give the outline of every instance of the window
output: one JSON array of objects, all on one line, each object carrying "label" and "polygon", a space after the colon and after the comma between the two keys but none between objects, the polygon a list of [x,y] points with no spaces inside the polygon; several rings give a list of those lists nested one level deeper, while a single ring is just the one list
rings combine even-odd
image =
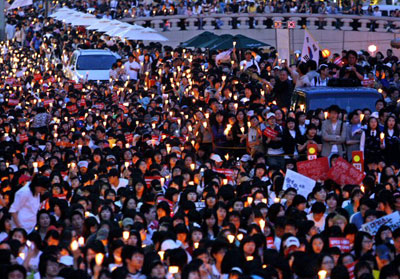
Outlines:
[{"label": "window", "polygon": [[77,65],[76,69],[79,70],[109,70],[116,61],[116,57],[113,55],[82,55],[78,57]]}]

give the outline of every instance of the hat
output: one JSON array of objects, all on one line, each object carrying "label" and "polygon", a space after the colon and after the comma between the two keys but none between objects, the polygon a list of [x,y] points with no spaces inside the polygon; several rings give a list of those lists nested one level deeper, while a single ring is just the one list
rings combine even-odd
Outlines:
[{"label": "hat", "polygon": [[78,167],[80,168],[84,167],[82,168],[88,168],[88,162],[86,161],[79,161],[78,163]]},{"label": "hat", "polygon": [[383,244],[376,246],[376,255],[382,260],[386,260],[390,261],[391,259],[390,255],[390,251],[388,247],[384,244]]},{"label": "hat", "polygon": [[284,245],[284,248],[290,248],[292,246],[296,246],[298,248],[300,247],[300,243],[297,237],[292,236],[288,238],[287,238]]},{"label": "hat", "polygon": [[166,239],[168,240],[163,241],[161,245],[161,250],[164,251],[171,249],[175,249],[180,247],[175,241],[171,239]]},{"label": "hat", "polygon": [[277,70],[281,70],[281,67],[280,66],[276,66],[272,69]]},{"label": "hat", "polygon": [[267,114],[267,120],[271,118],[272,117],[276,118],[274,117],[276,117],[274,113],[270,112]]},{"label": "hat", "polygon": [[111,154],[107,156],[106,159],[107,160],[115,160],[116,162],[116,159],[114,155]]},{"label": "hat", "polygon": [[221,158],[218,154],[214,154],[209,158],[212,160],[218,163],[223,162],[223,160]]},{"label": "hat", "polygon": [[23,184],[25,182],[30,181],[32,177],[27,175],[21,175],[18,181],[19,184]]},{"label": "hat", "polygon": [[377,119],[379,118],[379,113],[378,112],[374,112],[369,116]]},{"label": "hat", "polygon": [[73,257],[71,256],[62,256],[59,261],[59,263],[64,265],[67,266],[73,266]]},{"label": "hat", "polygon": [[125,227],[131,225],[135,224],[134,223],[133,219],[128,217],[129,218],[124,218],[122,222],[122,226]]},{"label": "hat", "polygon": [[236,272],[242,274],[243,274],[243,272],[241,268],[239,267],[233,267],[231,270],[231,272]]},{"label": "hat", "polygon": [[254,115],[254,110],[250,110],[247,112],[247,116],[251,117],[252,116]]},{"label": "hat", "polygon": [[241,160],[242,162],[246,162],[251,161],[251,156],[248,154],[246,154],[242,156]]},{"label": "hat", "polygon": [[99,230],[98,231],[96,235],[96,240],[106,240],[108,237],[109,231],[107,229],[103,228]]}]

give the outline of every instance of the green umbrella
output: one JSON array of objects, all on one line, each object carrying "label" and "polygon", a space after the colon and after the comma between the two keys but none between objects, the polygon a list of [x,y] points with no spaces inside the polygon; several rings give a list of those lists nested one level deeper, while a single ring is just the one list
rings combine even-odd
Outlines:
[{"label": "green umbrella", "polygon": [[216,38],[218,38],[218,36],[213,33],[206,31],[192,38],[187,41],[181,43],[180,46],[185,47],[199,47],[199,45],[203,44],[212,40]]},{"label": "green umbrella", "polygon": [[228,35],[231,37],[227,37],[223,40],[222,40],[215,44],[210,47],[210,50],[215,50],[228,49],[233,48],[233,43],[236,42],[236,48],[239,49],[259,48],[260,47],[271,46],[267,44],[262,42],[242,35],[238,35],[234,36]]},{"label": "green umbrella", "polygon": [[215,38],[204,43],[199,45],[198,47],[201,48],[216,49],[214,48],[223,42],[232,38],[233,38],[233,36],[229,34],[224,34],[219,36],[218,36]]}]

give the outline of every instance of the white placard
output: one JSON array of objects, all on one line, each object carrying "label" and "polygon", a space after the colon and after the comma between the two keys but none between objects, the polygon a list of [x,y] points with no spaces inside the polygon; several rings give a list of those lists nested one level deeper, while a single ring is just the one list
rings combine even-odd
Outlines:
[{"label": "white placard", "polygon": [[372,235],[375,235],[381,226],[385,225],[390,227],[393,232],[396,228],[400,227],[400,215],[398,211],[394,212],[394,213],[387,215],[375,220],[362,225],[360,230],[367,232]]},{"label": "white placard", "polygon": [[303,175],[293,171],[289,170],[287,170],[283,186],[283,190],[285,190],[289,188],[293,188],[297,190],[297,194],[301,195],[307,198],[308,194],[311,193],[316,183],[316,181]]}]

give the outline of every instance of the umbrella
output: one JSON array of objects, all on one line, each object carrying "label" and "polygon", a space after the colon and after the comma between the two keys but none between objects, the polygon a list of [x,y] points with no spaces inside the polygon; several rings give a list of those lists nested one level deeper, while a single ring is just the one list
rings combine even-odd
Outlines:
[{"label": "umbrella", "polygon": [[[228,49],[233,48],[233,43],[236,42],[236,48],[239,49],[243,49],[256,48],[269,46],[271,46],[267,44],[262,42],[242,35],[237,35],[235,36],[225,37],[225,39],[210,45],[207,48],[214,50]],[[225,35],[220,36],[221,37]]]},{"label": "umbrella", "polygon": [[86,16],[77,17],[76,20],[72,21],[71,24],[71,25],[76,26],[89,26],[99,21],[98,20],[98,19],[93,16],[84,15]]},{"label": "umbrella", "polygon": [[111,21],[112,20],[104,19],[100,19],[96,22],[98,23],[95,23],[87,27],[86,29],[91,30],[96,30],[101,27],[110,23]]},{"label": "umbrella", "polygon": [[218,36],[213,33],[206,31],[192,38],[187,41],[181,43],[181,46],[184,47],[197,47],[201,44],[203,44],[212,40],[216,38],[218,38]]},{"label": "umbrella", "polygon": [[223,42],[232,38],[233,36],[229,34],[224,34],[219,36],[218,36],[213,39],[210,40],[198,45],[198,48],[202,48],[215,49],[216,46]]},{"label": "umbrella", "polygon": [[154,29],[148,28],[136,29],[138,28],[132,28],[123,31],[114,36],[116,36],[127,39],[128,40],[142,40],[161,41],[167,41],[168,39],[161,35],[157,33]]}]

